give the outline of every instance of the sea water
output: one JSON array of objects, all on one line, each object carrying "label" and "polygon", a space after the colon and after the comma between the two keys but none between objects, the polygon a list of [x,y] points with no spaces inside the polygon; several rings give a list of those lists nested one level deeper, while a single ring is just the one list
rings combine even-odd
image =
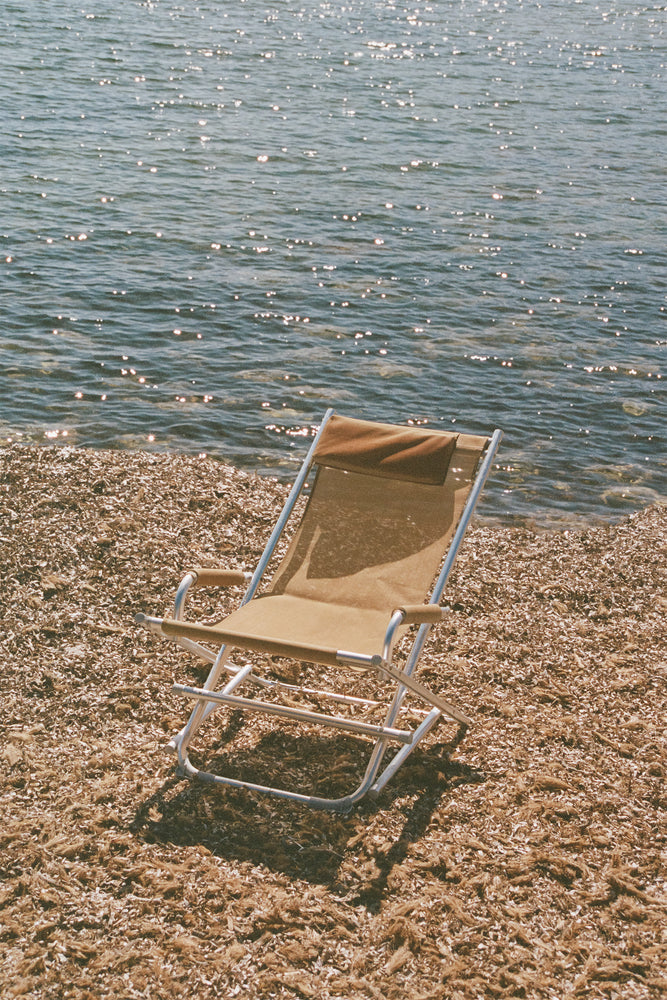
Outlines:
[{"label": "sea water", "polygon": [[242,467],[290,478],[326,406],[350,415],[480,433],[501,427],[506,434],[481,510],[492,519],[556,524],[618,517],[665,494],[666,166],[667,162],[666,7],[634,0],[463,0],[459,2],[238,0],[234,3],[161,0],[33,0],[28,4],[1,2],[3,103],[0,123],[0,440],[204,452]]}]

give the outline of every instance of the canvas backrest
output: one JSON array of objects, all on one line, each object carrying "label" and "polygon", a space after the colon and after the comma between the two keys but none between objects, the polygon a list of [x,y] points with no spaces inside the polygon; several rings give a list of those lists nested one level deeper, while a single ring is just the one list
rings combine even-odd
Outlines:
[{"label": "canvas backrest", "polygon": [[449,434],[423,427],[401,427],[333,415],[325,427],[314,455],[316,476],[304,514],[287,552],[272,579],[268,593],[284,593],[328,603],[390,611],[404,604],[422,603],[427,597],[459,519],[472,484],[475,471],[488,439],[471,435]]}]

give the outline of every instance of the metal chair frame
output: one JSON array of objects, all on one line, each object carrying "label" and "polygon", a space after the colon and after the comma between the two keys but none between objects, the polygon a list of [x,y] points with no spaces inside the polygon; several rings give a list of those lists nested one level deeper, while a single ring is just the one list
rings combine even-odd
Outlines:
[{"label": "metal chair frame", "polygon": [[[242,696],[238,692],[242,685],[294,694],[301,693],[343,705],[376,707],[382,702],[273,680],[259,675],[251,665],[236,666],[227,662],[234,646],[225,644],[215,651],[192,639],[165,632],[162,619],[138,614],[135,620],[157,634],[169,637],[189,652],[213,664],[203,687],[175,684],[172,691],[196,702],[187,723],[170,741],[169,746],[177,755],[179,773],[189,778],[268,794],[302,803],[313,808],[346,812],[367,795],[377,796],[420,742],[444,714],[466,728],[472,723],[464,713],[427,689],[413,675],[429,631],[444,610],[438,606],[461,543],[491,468],[503,432],[495,429],[481,459],[465,505],[427,604],[423,605],[423,615],[396,609],[388,620],[382,652],[372,655],[343,650],[337,651],[336,658],[339,665],[375,672],[381,679],[394,681],[397,686],[381,725],[339,715],[332,715]],[[203,724],[219,706],[271,715],[373,738],[374,742],[364,776],[356,790],[343,797],[332,799],[215,774],[195,767],[190,760],[188,750],[192,739]],[[254,573],[236,574],[249,583],[240,604],[245,604],[255,597],[277,545],[311,472],[315,450],[333,409],[328,409],[314,438]],[[397,728],[397,719],[407,692],[412,692],[432,706],[413,730]],[[419,625],[403,669],[393,666],[393,652],[397,631],[405,622]],[[189,572],[183,578],[177,590],[172,623],[181,621],[189,591],[196,581],[196,574]],[[386,750],[391,742],[402,744],[389,763],[381,770]],[[224,674],[230,679],[219,691],[218,686]]]}]

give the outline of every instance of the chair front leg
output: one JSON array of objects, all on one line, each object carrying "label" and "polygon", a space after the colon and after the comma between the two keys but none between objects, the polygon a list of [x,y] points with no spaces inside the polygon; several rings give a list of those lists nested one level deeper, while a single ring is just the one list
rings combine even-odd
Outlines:
[{"label": "chair front leg", "polygon": [[[180,765],[182,754],[186,754],[188,745],[198,730],[205,721],[219,705],[213,702],[197,702],[194,707],[186,724],[169,742],[168,746],[178,754]],[[214,690],[221,674],[225,668],[226,661],[231,653],[231,647],[225,645],[221,646],[209,673],[203,686],[207,690]]]}]

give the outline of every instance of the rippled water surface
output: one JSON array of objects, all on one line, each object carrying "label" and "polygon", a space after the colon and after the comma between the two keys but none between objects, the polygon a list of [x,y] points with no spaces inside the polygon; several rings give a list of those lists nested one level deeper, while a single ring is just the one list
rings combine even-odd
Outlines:
[{"label": "rippled water surface", "polygon": [[3,439],[64,441],[82,445],[205,451],[240,466],[290,476],[313,426],[328,404],[347,414],[481,432],[500,426],[506,434],[482,511],[497,519],[533,518],[542,523],[619,516],[665,494],[665,379],[667,94],[665,5],[630,2],[451,2],[171,2],[32,0],[30,4],[1,2],[3,113],[0,123],[0,433]]}]

